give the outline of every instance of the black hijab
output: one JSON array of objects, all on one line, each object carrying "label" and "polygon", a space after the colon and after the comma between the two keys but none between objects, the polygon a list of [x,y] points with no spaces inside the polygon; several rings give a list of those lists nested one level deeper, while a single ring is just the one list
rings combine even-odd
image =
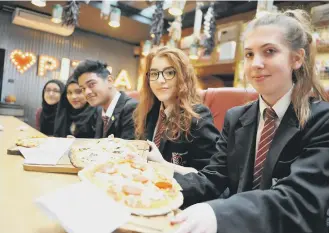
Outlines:
[{"label": "black hijab", "polygon": [[60,89],[61,94],[63,93],[64,89],[64,84],[59,80],[54,79],[49,81],[45,84],[45,85],[42,92],[42,110],[40,116],[40,131],[45,134],[48,135],[53,135],[54,127],[54,122],[56,114],[58,103],[53,105],[49,105],[45,100],[44,96],[46,87],[49,83],[54,83],[58,85]]},{"label": "black hijab", "polygon": [[[97,118],[97,108],[91,107],[87,102],[84,107],[80,109],[74,109],[67,99],[67,89],[70,84],[74,83],[78,84],[76,80],[71,77],[67,82],[63,93],[59,102],[59,107],[58,105],[55,121],[54,132],[54,136],[61,137],[65,137],[68,135],[72,135],[78,138],[94,138],[95,134],[95,126]],[[71,128],[72,128],[74,132],[71,132]]]}]

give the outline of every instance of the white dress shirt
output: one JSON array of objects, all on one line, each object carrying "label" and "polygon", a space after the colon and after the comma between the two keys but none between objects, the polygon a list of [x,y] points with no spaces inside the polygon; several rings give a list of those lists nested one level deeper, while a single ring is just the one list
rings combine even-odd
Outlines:
[{"label": "white dress shirt", "polygon": [[[278,117],[275,121],[276,128],[278,128],[279,124],[280,124],[283,117],[291,102],[291,96],[293,88],[293,86],[285,95],[278,100],[272,108],[275,112]],[[260,94],[259,96],[259,105],[260,115],[257,133],[255,155],[257,154],[258,146],[262,131],[263,130],[265,121],[264,116],[264,110],[269,107],[266,103],[262,98]]]},{"label": "white dress shirt", "polygon": [[119,99],[121,95],[121,94],[118,90],[111,102],[106,112],[105,112],[103,108],[102,110],[102,114],[103,118],[105,116],[109,117],[110,120],[112,116],[115,108]]}]

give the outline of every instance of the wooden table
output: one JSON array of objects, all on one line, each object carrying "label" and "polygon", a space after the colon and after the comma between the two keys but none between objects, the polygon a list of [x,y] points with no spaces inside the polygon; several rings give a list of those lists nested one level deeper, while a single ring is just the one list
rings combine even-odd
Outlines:
[{"label": "wooden table", "polygon": [[[73,174],[44,173],[27,171],[23,171],[23,157],[16,155],[7,155],[7,149],[13,146],[18,138],[22,138],[32,136],[43,135],[43,134],[14,117],[0,116],[0,125],[4,126],[4,131],[0,131],[0,233],[65,233],[64,229],[56,222],[51,220],[34,204],[34,200],[41,196],[54,191],[57,189],[73,183],[79,182],[78,176]],[[146,232],[145,228],[141,228],[136,225],[136,221],[150,227],[155,226],[165,232],[173,232],[175,227],[169,225],[169,218],[163,217],[152,218],[152,220],[136,217],[129,223],[125,225],[125,229],[140,229],[140,232]],[[28,127],[25,131],[20,131],[18,128],[22,126]],[[118,230],[117,232],[132,232],[127,230]],[[147,232],[159,232],[159,230],[147,230]]]},{"label": "wooden table", "polygon": [[[44,213],[40,211],[34,203],[36,198],[54,190],[79,181],[77,175],[30,172],[24,171],[22,165],[24,157],[12,155],[7,155],[7,149],[14,145],[15,141],[20,137],[36,135],[42,135],[41,133],[14,117],[0,116],[0,125],[4,126],[4,131],[0,131],[0,233],[64,233],[63,228],[55,222],[49,219]],[[27,131],[19,131],[17,128],[21,126],[27,126]]]}]

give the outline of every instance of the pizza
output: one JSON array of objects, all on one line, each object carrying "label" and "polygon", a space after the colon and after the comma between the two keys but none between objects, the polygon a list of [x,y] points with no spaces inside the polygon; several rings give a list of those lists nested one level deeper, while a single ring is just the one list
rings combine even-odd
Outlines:
[{"label": "pizza", "polygon": [[16,142],[16,146],[24,147],[29,148],[37,147],[41,144],[45,142],[46,137],[40,136],[31,136],[33,137],[18,139]]},{"label": "pizza", "polygon": [[123,158],[130,152],[134,153],[138,153],[138,149],[129,141],[118,138],[103,138],[101,139],[97,139],[83,140],[73,145],[72,146],[69,155],[72,165],[78,168],[83,168],[90,165],[104,162],[108,160],[114,160],[118,159]]},{"label": "pizza", "polygon": [[182,189],[173,176],[166,172],[166,168],[162,169],[152,163],[148,163],[142,160],[120,159],[121,160],[111,161],[105,163],[92,166],[84,169],[78,173],[81,180],[89,182],[104,190],[111,198],[129,208],[132,214],[142,216],[153,216],[164,215],[179,208],[183,203],[183,196],[181,192]]}]

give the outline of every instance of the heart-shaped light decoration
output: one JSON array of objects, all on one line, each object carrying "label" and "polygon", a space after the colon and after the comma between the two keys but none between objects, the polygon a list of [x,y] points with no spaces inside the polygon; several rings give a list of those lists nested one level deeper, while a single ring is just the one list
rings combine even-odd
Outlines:
[{"label": "heart-shaped light decoration", "polygon": [[11,54],[11,60],[16,67],[18,71],[22,74],[33,65],[34,65],[36,61],[36,57],[33,53],[27,52],[24,53],[20,50],[14,50]]}]

